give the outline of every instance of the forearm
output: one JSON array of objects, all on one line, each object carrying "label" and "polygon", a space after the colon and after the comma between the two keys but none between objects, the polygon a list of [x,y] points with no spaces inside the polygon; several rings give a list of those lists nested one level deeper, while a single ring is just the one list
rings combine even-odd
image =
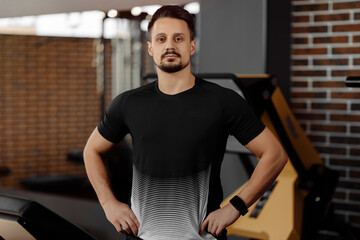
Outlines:
[{"label": "forearm", "polygon": [[261,156],[257,165],[253,173],[245,187],[237,194],[245,203],[249,207],[262,196],[267,189],[271,186],[278,176],[287,162],[287,156],[283,150],[281,150],[275,155],[270,154]]},{"label": "forearm", "polygon": [[[280,146],[280,151],[272,151],[262,154],[260,158],[259,162],[246,186],[237,194],[244,202],[247,207],[250,207],[268,188],[272,184],[287,162],[287,158],[284,152]],[[201,236],[207,227],[209,233],[213,234],[218,235],[223,231],[223,229],[235,222],[243,213],[241,207],[239,208],[231,203],[228,204],[219,209],[214,211],[209,214],[202,224],[200,230]]]},{"label": "forearm", "polygon": [[115,200],[115,197],[111,189],[110,182],[108,176],[107,171],[99,153],[96,152],[96,151],[85,148],[84,153],[84,161],[86,170],[89,180],[93,187],[96,193],[100,203],[102,205],[109,201]]}]

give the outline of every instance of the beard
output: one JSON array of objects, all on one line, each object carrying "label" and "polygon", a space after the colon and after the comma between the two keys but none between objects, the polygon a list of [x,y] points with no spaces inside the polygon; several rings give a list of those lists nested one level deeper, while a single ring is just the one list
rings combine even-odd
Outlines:
[{"label": "beard", "polygon": [[172,55],[176,55],[179,59],[182,56],[178,53],[174,51],[168,51],[161,55],[161,59],[160,64],[155,64],[159,69],[167,73],[174,73],[179,71],[185,68],[189,65],[189,62],[188,62],[184,64],[182,63],[181,58],[180,61],[178,63],[174,63],[175,60],[171,59],[170,58],[167,62],[163,62],[165,56],[170,54]]},{"label": "beard", "polygon": [[174,73],[179,71],[185,68],[186,66],[187,68],[188,63],[183,65],[182,62],[180,62],[175,64],[167,63],[156,64],[156,65],[159,69],[167,73]]}]

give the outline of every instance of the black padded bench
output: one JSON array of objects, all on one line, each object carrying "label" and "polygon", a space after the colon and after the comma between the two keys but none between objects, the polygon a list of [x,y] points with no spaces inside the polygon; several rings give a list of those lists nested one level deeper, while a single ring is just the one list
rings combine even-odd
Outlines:
[{"label": "black padded bench", "polygon": [[56,240],[71,239],[96,240],[93,236],[84,230],[68,221],[62,217],[40,204],[29,199],[4,194],[0,194],[0,239],[21,239],[25,240],[36,239],[41,240],[52,239]]}]

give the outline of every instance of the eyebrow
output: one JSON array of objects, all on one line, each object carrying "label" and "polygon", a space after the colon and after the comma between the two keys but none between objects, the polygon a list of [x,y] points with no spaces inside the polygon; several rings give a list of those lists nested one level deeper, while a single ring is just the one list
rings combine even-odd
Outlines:
[{"label": "eyebrow", "polygon": [[[177,36],[180,35],[185,37],[185,34],[180,32],[172,34],[173,36]],[[168,34],[165,33],[159,33],[154,36],[156,37],[166,35]]]}]

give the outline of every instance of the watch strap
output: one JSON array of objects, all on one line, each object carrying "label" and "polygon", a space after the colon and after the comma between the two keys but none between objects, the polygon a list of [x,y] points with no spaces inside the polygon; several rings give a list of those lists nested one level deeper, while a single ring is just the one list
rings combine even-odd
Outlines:
[{"label": "watch strap", "polygon": [[230,202],[234,208],[238,210],[243,217],[248,211],[248,209],[246,205],[242,199],[236,195],[230,200]]}]

